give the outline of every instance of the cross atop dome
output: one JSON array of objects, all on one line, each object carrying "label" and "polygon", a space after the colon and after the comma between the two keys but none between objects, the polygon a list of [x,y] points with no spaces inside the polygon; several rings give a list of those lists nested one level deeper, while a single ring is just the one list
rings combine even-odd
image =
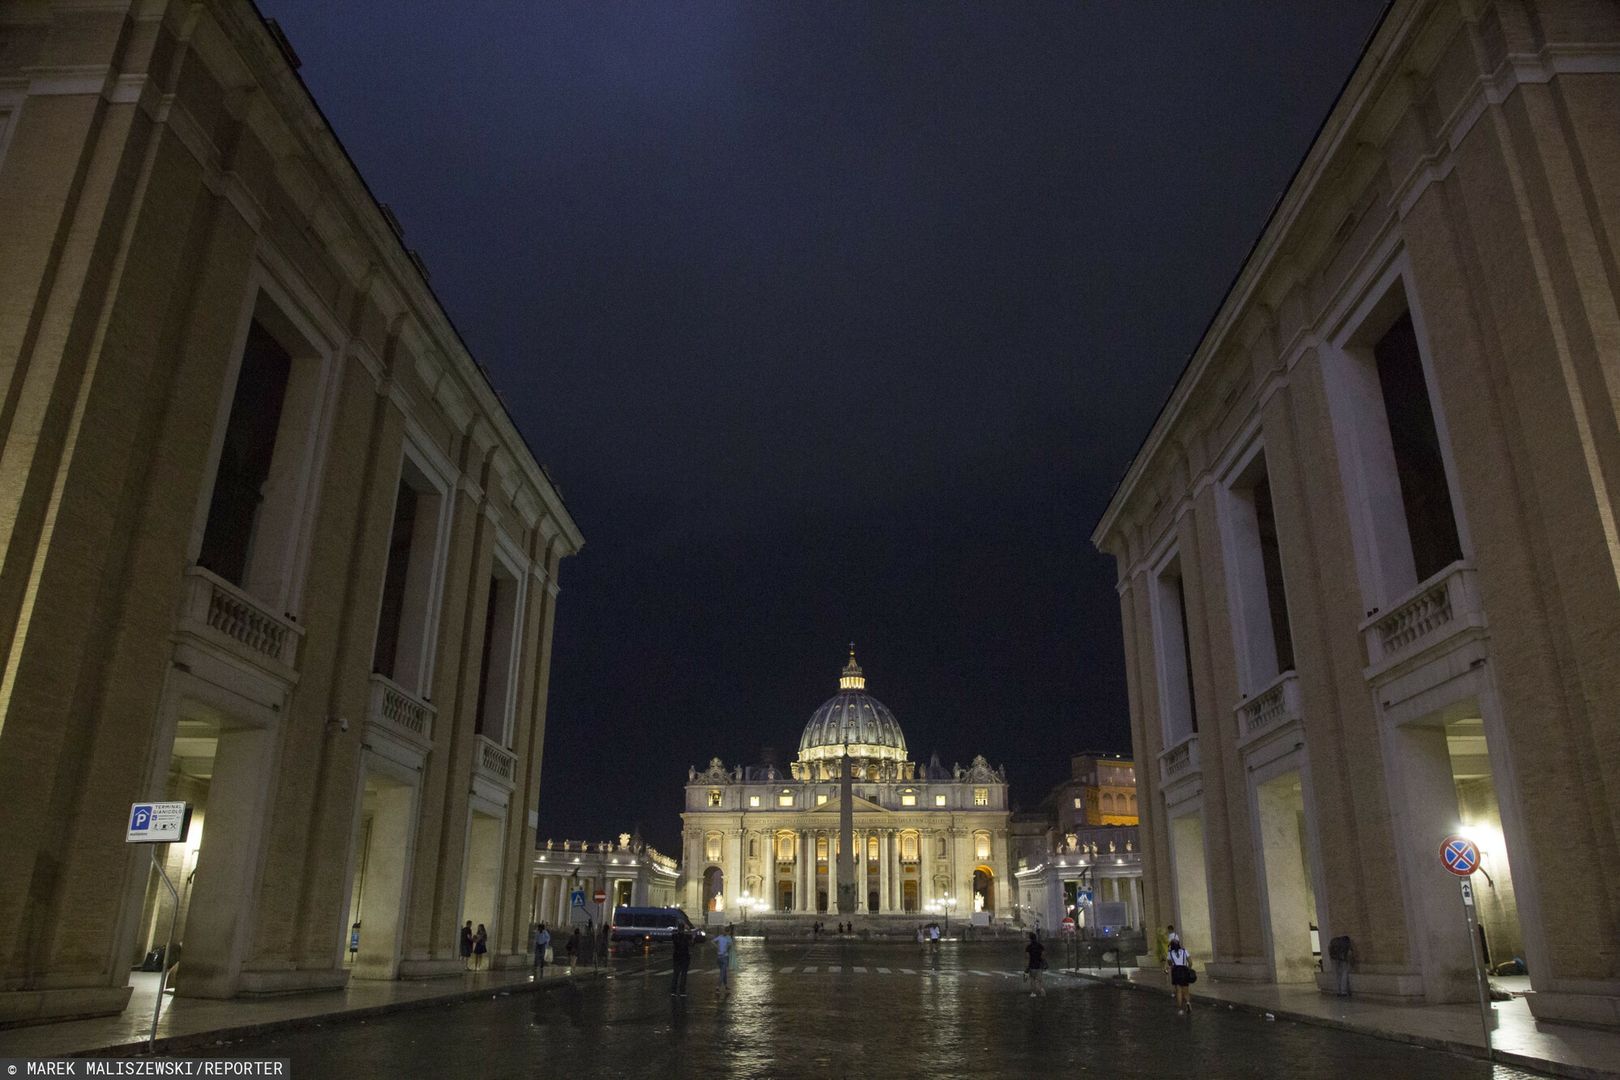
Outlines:
[{"label": "cross atop dome", "polygon": [[844,690],[862,690],[866,687],[863,673],[855,658],[855,646],[852,641],[849,646],[849,659],[841,674],[839,687]]}]

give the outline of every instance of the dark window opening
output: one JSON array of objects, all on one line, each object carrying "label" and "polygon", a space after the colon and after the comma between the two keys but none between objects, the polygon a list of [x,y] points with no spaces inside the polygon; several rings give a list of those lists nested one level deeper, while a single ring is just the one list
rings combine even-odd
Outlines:
[{"label": "dark window opening", "polygon": [[1404,312],[1373,349],[1385,408],[1417,580],[1423,581],[1463,557],[1431,403],[1411,315]]},{"label": "dark window opening", "polygon": [[1185,593],[1180,577],[1173,579],[1173,584],[1178,611],[1183,654],[1183,670],[1182,675],[1185,679],[1189,731],[1195,735],[1198,731],[1196,695],[1191,658],[1190,641]]},{"label": "dark window opening", "polygon": [[489,698],[489,677],[496,637],[497,611],[501,584],[499,578],[492,576],[489,584],[475,718],[475,733],[484,734],[493,727],[486,715]]},{"label": "dark window opening", "polygon": [[292,363],[290,354],[255,320],[250,326],[225,433],[198,564],[240,588],[244,583],[254,527],[263,498],[263,485],[268,478]]},{"label": "dark window opening", "polygon": [[1268,473],[1263,472],[1253,489],[1254,506],[1272,635],[1279,674],[1295,669],[1287,601],[1281,565],[1280,550]]},{"label": "dark window opening", "polygon": [[417,492],[407,484],[400,482],[390,538],[374,657],[373,670],[389,678],[395,678],[398,650],[418,503]]}]

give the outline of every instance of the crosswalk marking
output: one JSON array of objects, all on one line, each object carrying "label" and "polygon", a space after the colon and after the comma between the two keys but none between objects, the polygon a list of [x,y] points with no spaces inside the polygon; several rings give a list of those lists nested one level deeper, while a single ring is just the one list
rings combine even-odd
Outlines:
[{"label": "crosswalk marking", "polygon": [[827,969],[829,973],[841,973],[842,969],[840,965],[829,965]]},{"label": "crosswalk marking", "polygon": [[814,966],[807,966],[802,969],[802,973],[809,974],[814,974],[818,969]]},{"label": "crosswalk marking", "polygon": [[881,974],[891,974],[890,969],[886,967],[878,967],[876,970]]},{"label": "crosswalk marking", "polygon": [[867,972],[866,967],[862,966],[856,966],[852,969],[856,973],[861,973],[863,974]]},{"label": "crosswalk marking", "polygon": [[902,968],[898,970],[900,970],[902,974],[913,975],[917,973],[912,969],[906,968]]},{"label": "crosswalk marking", "polygon": [[990,972],[974,969],[972,971],[973,974],[989,977],[993,974]]},{"label": "crosswalk marking", "polygon": [[794,969],[794,965],[783,966],[780,970],[780,973],[785,974],[792,973]]}]

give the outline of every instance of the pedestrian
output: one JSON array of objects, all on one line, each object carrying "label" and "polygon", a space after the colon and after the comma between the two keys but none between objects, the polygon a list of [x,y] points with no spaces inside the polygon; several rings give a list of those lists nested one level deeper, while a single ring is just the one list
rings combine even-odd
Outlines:
[{"label": "pedestrian", "polygon": [[597,935],[589,926],[581,940],[580,962],[583,966],[594,967],[596,960],[596,947]]},{"label": "pedestrian", "polygon": [[672,971],[671,996],[686,997],[686,982],[691,960],[691,938],[684,926],[677,927],[672,937],[672,957],[674,966]]},{"label": "pedestrian", "polygon": [[488,935],[484,924],[479,924],[473,938],[474,970],[481,969],[487,952],[487,945]]},{"label": "pedestrian", "polygon": [[734,939],[732,926],[728,924],[714,940],[715,954],[718,978],[716,994],[722,996],[730,996],[729,973]]},{"label": "pedestrian", "polygon": [[565,947],[566,961],[568,972],[571,975],[581,948],[581,933],[576,926]]},{"label": "pedestrian", "polygon": [[600,953],[604,960],[608,958],[611,945],[611,924],[605,920],[601,928],[601,934]]},{"label": "pedestrian", "polygon": [[1352,956],[1352,944],[1349,936],[1341,935],[1333,938],[1329,945],[1329,956],[1332,962],[1336,980],[1336,991],[1338,997],[1351,997],[1349,974]]},{"label": "pedestrian", "polygon": [[1190,1014],[1190,987],[1196,980],[1196,974],[1193,970],[1190,955],[1177,936],[1172,942],[1167,955],[1170,977],[1178,1014],[1185,1013]]},{"label": "pedestrian", "polygon": [[942,935],[941,930],[938,924],[930,924],[929,929],[929,938],[931,947],[937,952],[940,945]]},{"label": "pedestrian", "polygon": [[1047,965],[1044,959],[1044,947],[1034,932],[1029,932],[1026,948],[1028,959],[1026,973],[1031,985],[1030,996],[1045,996],[1043,973]]},{"label": "pedestrian", "polygon": [[916,941],[920,949],[925,943],[925,927],[920,923],[916,931]]},{"label": "pedestrian", "polygon": [[534,965],[535,975],[537,979],[543,978],[545,967],[550,958],[551,948],[550,944],[551,938],[545,923],[540,923],[534,937],[534,948],[535,954]]},{"label": "pedestrian", "polygon": [[460,931],[460,955],[463,960],[464,967],[470,967],[472,962],[473,948],[473,924],[469,919]]}]

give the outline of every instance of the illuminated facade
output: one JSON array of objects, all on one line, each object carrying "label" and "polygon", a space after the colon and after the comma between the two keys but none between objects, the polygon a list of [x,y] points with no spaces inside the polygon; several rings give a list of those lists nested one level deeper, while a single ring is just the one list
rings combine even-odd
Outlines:
[{"label": "illuminated facade", "polygon": [[1071,757],[1071,777],[1053,788],[1035,810],[1013,814],[1010,829],[1014,863],[1015,917],[1024,925],[1056,930],[1067,916],[1081,930],[1098,927],[1096,904],[1123,904],[1124,921],[1113,925],[1118,929],[1135,930],[1143,925],[1142,863],[1138,832],[1135,762],[1120,755],[1082,754]]},{"label": "illuminated facade", "polygon": [[[679,871],[676,861],[628,833],[621,833],[615,841],[545,840],[534,858],[529,921],[553,926],[602,925],[619,906],[679,906]],[[582,892],[586,907],[574,908],[571,899],[575,892]],[[598,890],[607,895],[599,904],[594,898]]]},{"label": "illuminated facade", "polygon": [[[690,769],[683,820],[683,904],[686,910],[785,917],[953,915],[985,924],[1010,917],[1007,787],[1004,773],[977,756],[968,767],[917,763],[909,759],[904,735],[891,712],[868,693],[852,648],[836,694],[815,711],[804,729],[797,758],[785,772],[770,764],[727,768],[718,758],[705,770]],[[841,874],[846,905],[853,910],[839,910]],[[849,791],[847,820],[841,793]]]},{"label": "illuminated facade", "polygon": [[[1333,986],[1317,969],[1320,941],[1353,939],[1355,993],[1437,1003],[1473,1001],[1477,944],[1495,966],[1524,958],[1536,1017],[1620,1026],[1620,912],[1611,865],[1619,824],[1620,546],[1620,410],[1615,389],[1620,362],[1620,7],[1567,0],[1394,0],[1107,507],[1092,540],[1116,560],[1143,827],[1149,923],[1174,923],[1213,978]],[[1446,835],[1469,831],[1485,849],[1473,889],[1482,935],[1469,934],[1457,885],[1438,856]]]},{"label": "illuminated facade", "polygon": [[526,963],[531,865],[559,564],[583,542],[558,494],[436,300],[395,219],[374,200],[298,78],[290,48],[247,0],[141,3],[8,3],[0,6],[0,370],[6,387],[0,459],[1,785],[6,842],[0,845],[0,1022],[119,1012],[130,997],[131,968],[166,937],[171,909],[142,848],[122,843],[131,802],[183,798],[196,806],[191,838],[165,852],[180,893],[178,994],[213,998],[339,988],[351,978],[404,978],[459,972],[457,928],[466,920],[487,925],[492,963]]}]

